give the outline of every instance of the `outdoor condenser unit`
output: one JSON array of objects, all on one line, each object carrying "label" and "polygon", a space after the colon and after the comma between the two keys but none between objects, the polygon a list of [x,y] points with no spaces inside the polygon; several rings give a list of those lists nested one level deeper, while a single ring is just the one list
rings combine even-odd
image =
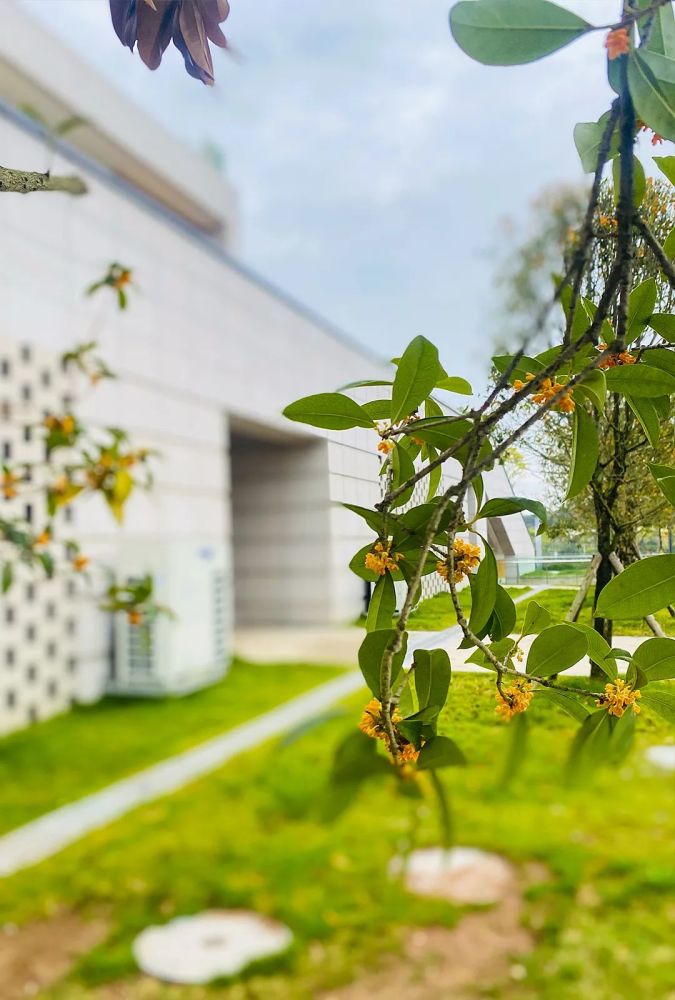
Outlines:
[{"label": "outdoor condenser unit", "polygon": [[139,625],[131,625],[124,614],[115,614],[113,659],[107,688],[110,693],[126,695],[162,696],[184,694],[214,682],[224,675],[228,669],[232,615],[231,606],[232,598],[223,544],[210,541],[187,539],[167,542],[153,541],[128,543],[119,550],[117,562],[117,580],[129,582],[148,573],[154,576],[156,602],[169,607],[175,615],[173,619],[163,615]]}]

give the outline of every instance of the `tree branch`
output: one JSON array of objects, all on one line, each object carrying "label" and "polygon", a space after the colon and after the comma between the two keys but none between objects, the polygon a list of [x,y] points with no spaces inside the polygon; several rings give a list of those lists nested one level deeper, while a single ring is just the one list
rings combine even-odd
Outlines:
[{"label": "tree branch", "polygon": [[87,193],[88,189],[86,184],[80,177],[73,175],[52,176],[49,172],[45,173],[17,170],[0,166],[0,192],[9,192],[23,194],[41,191],[59,191],[75,196],[79,196]]}]

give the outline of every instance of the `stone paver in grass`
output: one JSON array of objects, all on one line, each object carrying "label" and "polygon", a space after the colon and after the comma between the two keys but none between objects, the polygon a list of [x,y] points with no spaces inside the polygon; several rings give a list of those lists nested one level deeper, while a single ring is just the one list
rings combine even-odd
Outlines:
[{"label": "stone paver in grass", "polygon": [[255,912],[242,910],[222,910],[177,917],[165,924],[148,927],[136,938],[133,947],[134,956],[141,970],[147,974],[163,981],[178,984],[206,984],[217,978],[236,975],[245,969],[253,962],[276,955],[288,949],[293,941],[293,934],[287,926]]}]

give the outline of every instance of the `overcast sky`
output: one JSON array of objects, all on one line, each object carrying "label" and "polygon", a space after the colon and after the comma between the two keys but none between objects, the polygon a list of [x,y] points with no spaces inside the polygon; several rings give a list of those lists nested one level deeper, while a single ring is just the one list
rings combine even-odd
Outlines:
[{"label": "overcast sky", "polygon": [[[446,21],[451,0],[233,0],[225,31],[238,59],[215,50],[216,86],[209,89],[185,74],[179,54],[171,48],[157,73],[151,73],[119,43],[110,26],[107,0],[22,0],[30,11],[58,32],[168,128],[196,147],[208,140],[223,149],[227,172],[240,193],[243,224],[242,257],[246,262],[376,351],[392,357],[409,338],[421,332],[440,344],[448,371],[477,378],[491,342],[495,298],[490,287],[495,254],[505,251],[499,220],[527,212],[529,202],[551,183],[584,181],[571,137],[574,122],[596,120],[611,100],[603,65],[603,34],[596,34],[537,64],[513,68],[487,68],[471,62],[453,43]],[[618,0],[582,0],[565,4],[597,23],[615,17]]]}]

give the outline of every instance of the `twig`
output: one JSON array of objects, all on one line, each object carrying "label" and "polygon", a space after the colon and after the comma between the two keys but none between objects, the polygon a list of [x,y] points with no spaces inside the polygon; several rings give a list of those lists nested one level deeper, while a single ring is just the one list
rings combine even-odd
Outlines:
[{"label": "twig", "polygon": [[59,191],[75,196],[79,196],[87,193],[88,189],[84,181],[76,175],[52,176],[49,172],[45,173],[17,170],[0,166],[0,192],[9,192],[23,194],[42,191]]}]

